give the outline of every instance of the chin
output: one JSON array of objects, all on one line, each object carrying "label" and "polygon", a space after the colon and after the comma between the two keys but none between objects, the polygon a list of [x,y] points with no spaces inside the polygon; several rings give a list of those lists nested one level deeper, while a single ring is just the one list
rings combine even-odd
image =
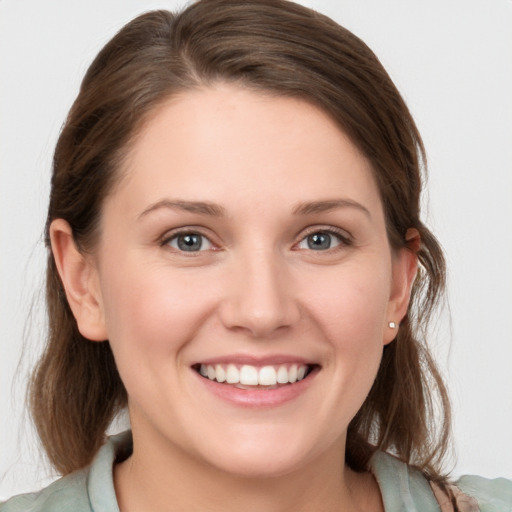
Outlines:
[{"label": "chin", "polygon": [[288,427],[286,436],[283,431],[271,432],[272,426],[255,433],[256,428],[239,436],[232,434],[226,435],[222,441],[216,442],[212,439],[211,443],[203,452],[202,456],[209,464],[224,472],[244,478],[274,478],[288,475],[301,468],[317,456],[325,448],[317,446],[303,438],[299,433],[293,435]]},{"label": "chin", "polygon": [[229,458],[223,457],[218,457],[215,462],[215,466],[222,471],[241,478],[260,479],[265,479],[276,478],[288,475],[292,473],[304,465],[304,460],[300,457],[281,453],[276,456],[276,452],[267,453],[256,447],[254,451],[241,453],[239,452],[232,454]]}]

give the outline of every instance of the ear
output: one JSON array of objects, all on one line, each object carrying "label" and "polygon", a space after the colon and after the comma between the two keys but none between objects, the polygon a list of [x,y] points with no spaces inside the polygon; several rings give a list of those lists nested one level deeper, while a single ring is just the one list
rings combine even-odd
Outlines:
[{"label": "ear", "polygon": [[51,247],[59,275],[63,284],[68,302],[75,318],[80,332],[84,337],[93,341],[103,341],[108,338],[105,325],[97,270],[91,258],[78,250],[73,237],[72,230],[68,223],[62,219],[56,219],[51,223],[50,230]]},{"label": "ear", "polygon": [[[418,260],[417,253],[420,249],[421,241],[419,233],[415,228],[409,228],[406,234],[406,246],[400,249],[393,255],[392,262],[392,281],[390,297],[388,304],[387,319],[387,323],[384,329],[384,344],[390,343],[396,337],[400,323],[406,314],[408,309],[412,287],[417,273]],[[395,328],[389,326],[389,322],[396,324]]]}]

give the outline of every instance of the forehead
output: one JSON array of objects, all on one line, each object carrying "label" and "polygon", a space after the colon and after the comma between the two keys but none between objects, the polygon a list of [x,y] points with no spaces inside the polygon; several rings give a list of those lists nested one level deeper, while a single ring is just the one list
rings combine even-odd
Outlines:
[{"label": "forehead", "polygon": [[331,117],[318,108],[303,100],[266,94],[230,85],[219,85],[214,87],[190,91],[171,98],[156,109],[131,144],[122,170],[123,178],[118,191],[128,196],[131,203],[140,207],[155,201],[165,195],[172,197],[178,195],[188,200],[211,200],[229,203],[262,204],[273,198],[280,199],[283,204],[349,194],[354,199],[380,203],[377,189],[369,163]]}]

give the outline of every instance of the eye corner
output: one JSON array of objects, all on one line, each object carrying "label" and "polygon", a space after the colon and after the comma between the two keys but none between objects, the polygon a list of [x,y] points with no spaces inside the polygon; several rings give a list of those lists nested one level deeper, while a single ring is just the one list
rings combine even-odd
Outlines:
[{"label": "eye corner", "polygon": [[166,248],[177,254],[188,256],[196,256],[202,253],[219,250],[219,247],[214,244],[209,236],[195,229],[180,229],[174,231],[168,232],[159,239],[159,244],[162,248]]},{"label": "eye corner", "polygon": [[330,253],[334,251],[339,250],[352,246],[354,242],[352,236],[347,232],[338,228],[323,226],[314,226],[302,233],[299,241],[293,246],[298,250],[307,250],[317,253],[328,252]]}]

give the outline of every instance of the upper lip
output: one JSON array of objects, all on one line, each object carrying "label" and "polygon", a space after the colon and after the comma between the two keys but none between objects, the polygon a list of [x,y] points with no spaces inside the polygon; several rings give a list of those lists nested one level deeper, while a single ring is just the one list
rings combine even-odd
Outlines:
[{"label": "upper lip", "polygon": [[219,356],[200,360],[195,362],[192,366],[200,364],[209,365],[224,364],[247,365],[260,367],[261,366],[287,364],[296,364],[311,365],[316,363],[305,358],[294,355],[278,354],[273,355],[259,356],[243,354],[230,354],[232,355]]}]

